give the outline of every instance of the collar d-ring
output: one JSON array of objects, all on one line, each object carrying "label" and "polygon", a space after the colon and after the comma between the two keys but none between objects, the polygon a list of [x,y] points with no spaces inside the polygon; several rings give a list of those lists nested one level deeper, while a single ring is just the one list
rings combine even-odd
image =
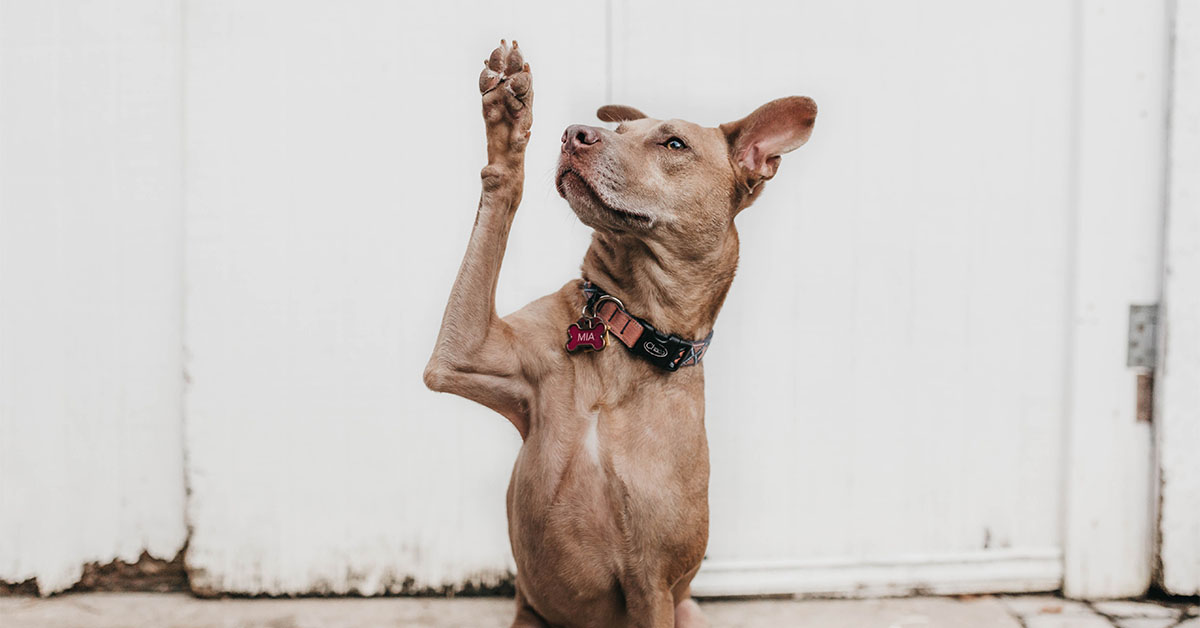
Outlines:
[{"label": "collar d-ring", "polygon": [[585,316],[595,317],[598,310],[601,304],[606,301],[611,301],[617,304],[618,308],[624,309],[623,303],[619,299],[614,296],[606,294],[602,294],[589,304],[586,300],[581,313]]}]

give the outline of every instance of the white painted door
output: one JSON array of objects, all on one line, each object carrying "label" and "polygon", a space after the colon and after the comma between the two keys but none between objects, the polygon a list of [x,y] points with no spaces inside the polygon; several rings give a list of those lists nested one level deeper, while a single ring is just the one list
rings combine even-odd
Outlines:
[{"label": "white painted door", "polygon": [[505,312],[555,289],[575,274],[589,235],[552,191],[551,175],[561,130],[603,101],[605,85],[603,10],[596,10],[587,29],[580,8],[548,1],[516,11],[491,3],[279,2],[200,2],[189,5],[187,42],[188,143],[187,420],[191,537],[188,556],[193,585],[201,590],[284,593],[357,590],[367,594],[464,583],[494,584],[511,568],[503,496],[520,439],[508,423],[479,405],[426,391],[421,376],[472,224],[485,157],[477,82],[482,63],[500,37],[516,35],[529,53],[536,79],[536,119],[527,167],[528,192],[508,248],[499,307]]},{"label": "white painted door", "polygon": [[180,55],[182,28],[178,3],[155,0],[100,0],[91,2],[0,0],[0,583],[34,582],[47,595],[73,586],[88,563],[137,562],[143,551],[164,561],[173,559],[186,543],[182,434],[181,318],[182,202]]},{"label": "white painted door", "polygon": [[[483,156],[475,75],[498,36],[520,38],[534,69],[537,101],[525,196],[501,279],[499,310],[509,311],[575,277],[588,234],[552,190],[551,174],[561,129],[611,100],[711,125],[737,118],[769,99],[790,94],[812,95],[822,108],[812,142],[787,159],[759,202],[740,218],[743,260],[706,362],[712,466],[712,536],[697,593],[1048,591],[1075,577],[1078,593],[1144,590],[1149,546],[1150,433],[1133,423],[1132,380],[1123,363],[1124,317],[1130,300],[1155,300],[1159,188],[1146,181],[1161,156],[1161,67],[1154,65],[1154,6],[1127,7],[1088,22],[1067,3],[790,3],[763,15],[708,1],[684,5],[443,3],[407,6],[381,0],[350,2],[192,2],[186,17],[187,206],[186,421],[191,530],[188,564],[198,590],[251,593],[380,592],[498,583],[511,568],[502,501],[518,439],[506,422],[481,407],[424,391],[420,377],[473,217]],[[1103,465],[1091,447],[1100,441],[1123,462],[1103,477],[1123,477],[1106,501],[1082,480]],[[1125,121],[1113,135],[1104,117],[1080,115],[1111,92],[1159,95],[1115,100],[1098,109]],[[1148,26],[1111,49],[1100,27],[1130,21]],[[1105,76],[1105,55],[1128,48],[1139,54]],[[1134,178],[1126,197],[1111,194],[1116,168]],[[1088,577],[1100,571],[1127,575],[1096,584]]]},{"label": "white painted door", "polygon": [[[821,110],[812,141],[785,161],[757,204],[740,217],[743,258],[709,358],[709,431],[713,460],[711,561],[696,583],[698,593],[810,592],[895,592],[921,585],[938,591],[1053,588],[1062,576],[1060,520],[1063,395],[1069,282],[1072,44],[1070,7],[1018,2],[986,11],[956,3],[854,3],[792,4],[765,20],[752,14],[722,14],[722,2],[709,2],[685,12],[617,4],[613,96],[657,115],[676,115],[713,124],[738,117],[771,98],[796,92],[815,97]],[[671,46],[662,45],[664,33],[690,34]],[[1019,32],[1023,46],[1007,45]]]},{"label": "white painted door", "polygon": [[[614,98],[650,112],[716,123],[736,118],[771,98],[796,92],[814,97],[821,109],[811,143],[788,157],[758,203],[739,218],[744,253],[707,365],[713,508],[709,562],[694,586],[698,593],[895,593],[919,586],[936,591],[1055,589],[1062,576],[1061,524],[1064,387],[1069,310],[1071,217],[1072,13],[1066,4],[1010,3],[987,10],[954,2],[898,3],[794,3],[770,18],[731,12],[714,0],[684,12],[619,3],[615,16]],[[662,42],[671,31],[689,34],[668,47]]]}]

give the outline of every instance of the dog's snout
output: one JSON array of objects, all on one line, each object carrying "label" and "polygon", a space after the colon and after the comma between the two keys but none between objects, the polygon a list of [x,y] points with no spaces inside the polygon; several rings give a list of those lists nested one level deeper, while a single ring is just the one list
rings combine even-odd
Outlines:
[{"label": "dog's snout", "polygon": [[599,143],[601,139],[600,129],[591,126],[583,125],[571,125],[565,130],[562,138],[563,152],[573,153],[584,147],[593,145]]}]

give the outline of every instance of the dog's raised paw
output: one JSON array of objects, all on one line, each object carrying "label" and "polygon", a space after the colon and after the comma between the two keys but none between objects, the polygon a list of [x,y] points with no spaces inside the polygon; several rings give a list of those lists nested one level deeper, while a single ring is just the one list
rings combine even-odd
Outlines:
[{"label": "dog's raised paw", "polygon": [[501,40],[500,46],[493,50],[489,58],[484,61],[484,69],[481,73],[479,83],[481,93],[486,94],[507,82],[518,81],[520,85],[509,87],[520,94],[526,91],[529,85],[528,76],[522,77],[518,76],[523,72],[528,72],[529,68],[524,62],[518,43],[514,40],[511,45],[505,40]]},{"label": "dog's raised paw", "polygon": [[[496,114],[507,113],[506,117],[516,120],[521,120],[523,126],[528,129],[528,109],[532,100],[532,84],[530,66],[524,60],[518,44],[515,40],[510,44],[502,39],[499,45],[484,62],[484,67],[479,78],[479,88],[484,100],[485,114],[489,121],[500,121],[493,118]],[[501,104],[506,111],[502,113],[496,105]]]}]

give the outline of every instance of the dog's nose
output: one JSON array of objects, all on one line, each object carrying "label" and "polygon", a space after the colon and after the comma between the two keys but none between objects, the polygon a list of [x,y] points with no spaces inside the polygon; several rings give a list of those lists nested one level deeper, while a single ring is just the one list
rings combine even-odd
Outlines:
[{"label": "dog's nose", "polygon": [[600,129],[591,126],[583,125],[570,125],[565,131],[562,138],[562,152],[573,153],[584,147],[596,144],[601,141]]}]

